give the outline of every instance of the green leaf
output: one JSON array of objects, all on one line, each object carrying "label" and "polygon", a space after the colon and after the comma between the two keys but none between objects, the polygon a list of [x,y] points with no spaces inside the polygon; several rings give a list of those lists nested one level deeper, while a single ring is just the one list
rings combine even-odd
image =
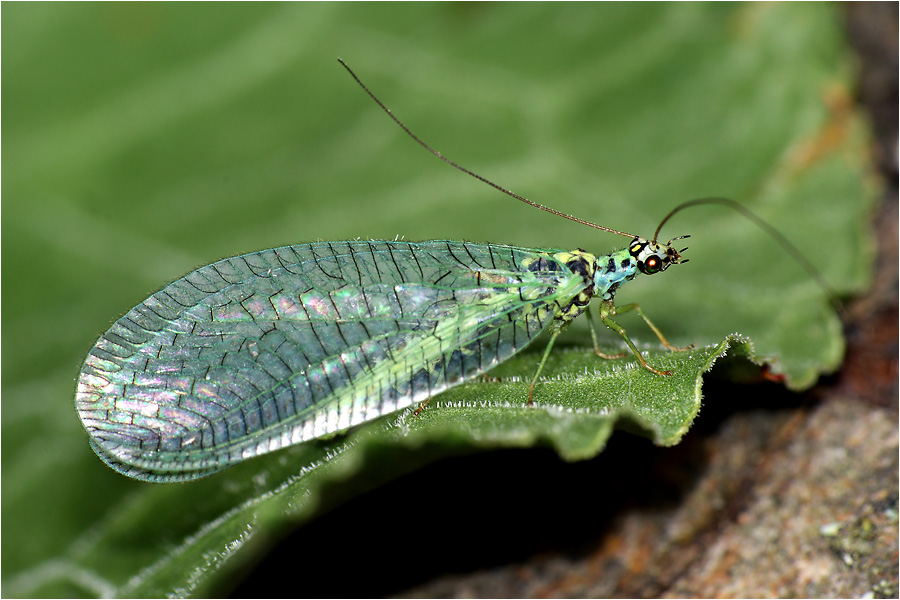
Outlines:
[{"label": "green leaf", "polygon": [[[843,351],[839,321],[816,283],[766,235],[741,217],[718,207],[689,209],[667,224],[660,237],[690,234],[687,264],[624,286],[617,301],[639,303],[672,343],[697,349],[668,354],[636,315],[619,319],[654,366],[676,370],[664,379],[637,368],[633,357],[603,362],[592,355],[587,327],[577,321],[553,350],[532,408],[524,407],[528,384],[543,351],[539,342],[480,381],[439,396],[416,417],[409,410],[344,434],[244,463],[206,480],[180,485],[146,485],[117,475],[92,455],[73,409],[74,379],[90,345],[119,315],[182,273],[227,255],[317,239],[444,238],[606,252],[628,241],[534,211],[441,164],[410,141],[356,88],[334,59],[340,55],[408,126],[452,159],[536,201],[616,229],[649,236],[665,213],[684,199],[707,196],[733,197],[779,228],[814,261],[832,287],[846,296],[862,289],[869,279],[872,249],[865,223],[874,194],[868,181],[864,130],[849,100],[849,63],[835,6],[820,4],[476,4],[378,5],[310,4],[112,4],[13,4],[4,8],[4,249],[2,570],[4,596],[205,595],[230,587],[233,573],[256,560],[286,529],[344,499],[443,456],[499,447],[553,446],[565,460],[586,459],[601,451],[614,425],[643,433],[658,444],[676,444],[699,410],[701,377],[725,351],[764,364],[798,390],[838,367]],[[617,336],[604,330],[601,343],[612,353],[623,347]]]}]

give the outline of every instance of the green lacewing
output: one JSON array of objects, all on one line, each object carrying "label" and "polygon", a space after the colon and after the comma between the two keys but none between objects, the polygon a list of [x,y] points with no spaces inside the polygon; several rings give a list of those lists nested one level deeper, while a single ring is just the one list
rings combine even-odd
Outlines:
[{"label": "green lacewing", "polygon": [[442,391],[472,379],[513,356],[548,328],[552,335],[531,385],[528,401],[557,335],[586,310],[592,298],[600,298],[599,319],[622,337],[642,367],[659,376],[670,375],[649,365],[613,316],[634,309],[669,349],[674,349],[635,304],[617,307],[613,301],[618,288],[639,274],[656,274],[685,261],[671,243],[657,243],[660,227],[678,210],[696,203],[737,204],[725,199],[702,199],[683,204],[666,216],[651,240],[596,225],[531,202],[454,163],[421,141],[398,120],[341,61],[360,86],[415,140],[447,163],[530,205],[586,225],[632,238],[625,248],[599,257],[583,250],[537,249],[495,244],[448,241],[348,241],[299,244],[249,253],[203,266],[160,290],[122,316],[99,338],[87,356],[77,381],[76,408],[94,450],[112,469],[136,479],[158,482],[185,481],[203,477],[246,459],[346,429],[423,402]]}]

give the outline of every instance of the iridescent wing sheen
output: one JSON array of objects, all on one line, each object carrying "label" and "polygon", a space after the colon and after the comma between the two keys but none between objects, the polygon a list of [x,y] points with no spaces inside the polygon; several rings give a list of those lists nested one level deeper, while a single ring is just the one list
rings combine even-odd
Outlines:
[{"label": "iridescent wing sheen", "polygon": [[266,250],[224,260],[203,267],[170,284],[124,315],[99,339],[87,357],[78,380],[76,407],[97,454],[118,472],[147,481],[177,481],[198,478],[245,459],[351,427],[416,403],[485,371],[515,354],[547,327],[556,311],[586,287],[583,279],[543,251],[497,245],[445,241],[421,242],[354,241],[305,244]]}]

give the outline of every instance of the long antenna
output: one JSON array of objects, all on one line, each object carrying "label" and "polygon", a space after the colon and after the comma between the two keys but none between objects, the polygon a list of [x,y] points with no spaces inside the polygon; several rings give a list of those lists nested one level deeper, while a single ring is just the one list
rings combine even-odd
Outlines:
[{"label": "long antenna", "polygon": [[430,146],[418,137],[393,114],[367,87],[342,59],[338,58],[338,62],[346,69],[356,82],[401,129],[419,144],[431,153],[449,165],[500,191],[505,194],[531,206],[558,216],[587,226],[630,238],[639,237],[634,235],[599,225],[556,210],[532,201],[509,190],[474,172],[458,164]]},{"label": "long antenna", "polygon": [[690,200],[680,204],[670,211],[662,220],[654,233],[653,242],[655,242],[662,228],[669,219],[682,210],[693,206],[715,204],[726,206],[741,214],[754,223],[767,233],[785,249],[816,281],[828,296],[830,301],[837,311],[842,312],[842,305],[836,293],[827,282],[821,273],[809,259],[784,235],[777,229],[745,206],[731,199],[720,197],[711,197]]}]

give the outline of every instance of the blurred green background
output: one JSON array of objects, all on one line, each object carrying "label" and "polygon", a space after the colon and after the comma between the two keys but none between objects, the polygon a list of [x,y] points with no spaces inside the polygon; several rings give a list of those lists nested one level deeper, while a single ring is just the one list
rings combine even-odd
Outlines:
[{"label": "blurred green background", "polygon": [[[140,516],[113,510],[120,502],[156,492],[113,473],[92,455],[73,408],[74,379],[91,344],[115,319],[161,286],[201,264],[244,252],[318,239],[385,238],[470,240],[606,252],[627,242],[524,207],[440,163],[409,140],[357,87],[334,59],[340,55],[411,129],[450,158],[531,199],[613,228],[649,236],[664,213],[683,199],[726,195],[751,206],[817,260],[832,286],[845,293],[860,289],[868,278],[866,232],[859,223],[871,203],[861,129],[849,106],[849,63],[834,6],[822,4],[189,4],[4,4],[3,11],[3,316],[3,595],[138,593],[128,583],[185,540],[165,538],[109,551],[120,563],[85,566],[98,538]],[[674,343],[710,343],[735,330],[753,336],[765,353],[778,353],[784,320],[797,319],[823,353],[796,367],[807,385],[841,359],[835,319],[815,284],[759,232],[726,211],[695,209],[666,226],[663,237],[691,233],[691,264],[660,280],[648,280],[621,301],[639,301]],[[772,327],[754,332],[740,318],[749,313]],[[178,582],[167,580],[163,589],[179,595]],[[184,586],[195,573],[185,567]]]}]

